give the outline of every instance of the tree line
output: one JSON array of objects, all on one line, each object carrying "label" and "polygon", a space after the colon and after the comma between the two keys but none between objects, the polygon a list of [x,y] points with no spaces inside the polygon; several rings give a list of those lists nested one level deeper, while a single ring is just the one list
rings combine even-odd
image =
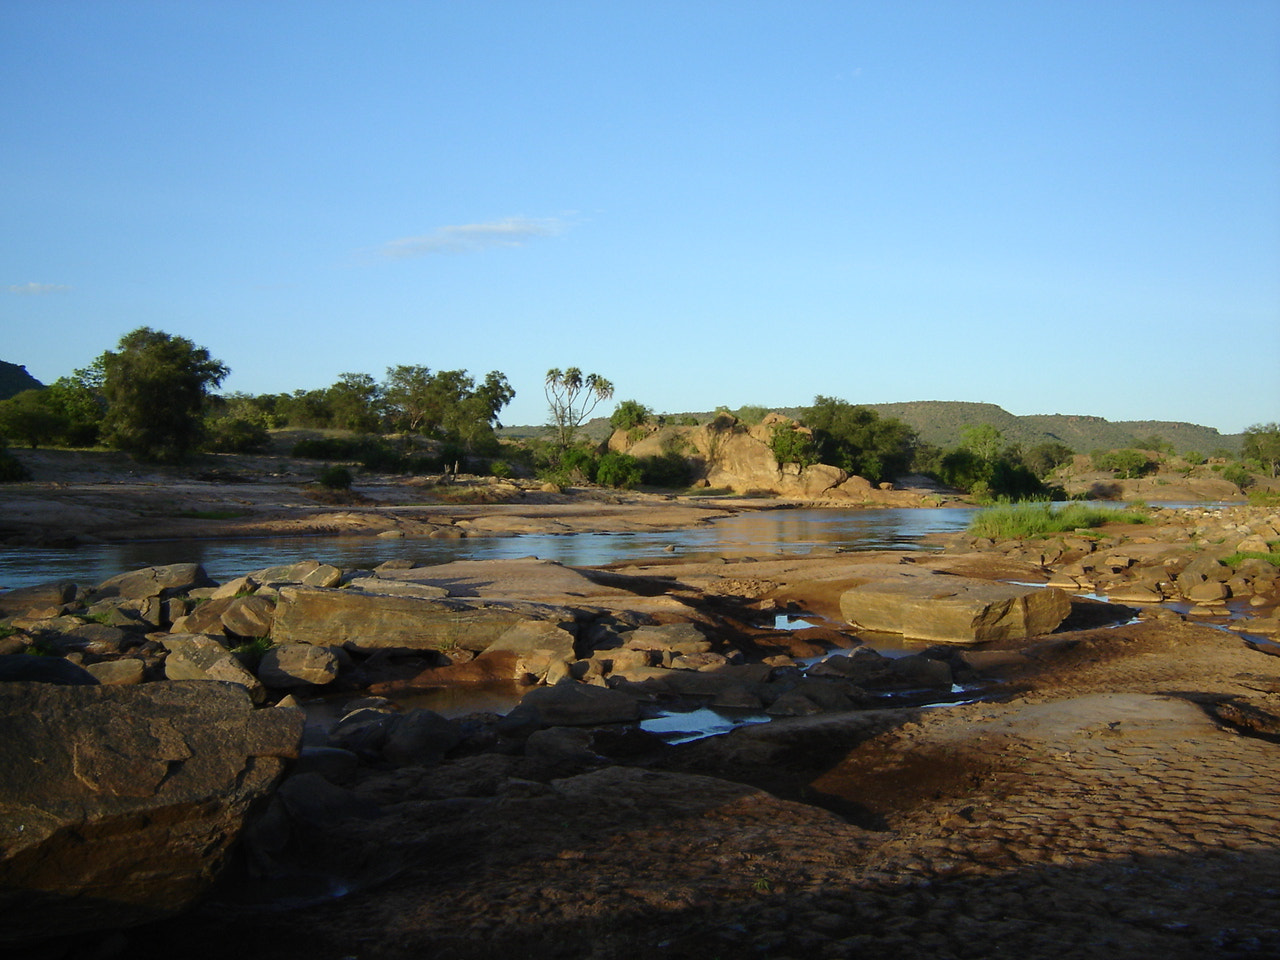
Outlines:
[{"label": "tree line", "polygon": [[[330,387],[273,394],[214,393],[231,371],[190,339],[143,327],[129,333],[86,368],[0,402],[0,438],[29,445],[110,446],[143,461],[177,463],[197,452],[252,452],[268,448],[271,430],[294,428],[339,430],[360,436],[301,440],[293,453],[325,459],[356,459],[371,469],[403,471],[438,468],[440,461],[516,456],[498,440],[499,414],[516,395],[505,375],[493,370],[480,381],[462,369],[434,371],[423,365],[392,365],[380,381],[368,373],[343,373]],[[979,498],[1021,499],[1051,495],[1050,475],[1076,453],[1064,443],[1044,442],[1024,448],[987,422],[964,427],[959,446],[948,450],[923,442],[915,430],[898,419],[838,398],[819,395],[792,420],[773,425],[769,444],[778,464],[830,464],[877,483],[920,472]],[[614,397],[614,385],[603,376],[571,367],[548,370],[543,384],[548,406],[547,438],[520,448],[527,465],[552,479],[583,479],[614,486],[688,484],[689,464],[677,453],[637,460],[624,454],[602,454],[582,438],[581,429],[600,404]],[[1139,476],[1156,468],[1156,460],[1173,449],[1158,436],[1139,439],[1139,448],[1093,452],[1093,466],[1119,477]],[[1280,424],[1255,424],[1245,432],[1244,455],[1248,464],[1275,477],[1280,471]],[[628,431],[668,421],[637,400],[623,400],[609,417],[612,428]],[[731,415],[756,424],[770,412],[767,407],[745,406]],[[1242,464],[1223,468],[1223,476],[1247,486],[1250,474]],[[1191,466],[1205,462],[1204,456],[1191,451],[1183,456]],[[435,457],[414,456],[413,450],[431,446]],[[399,435],[399,446],[388,445],[386,435]]]},{"label": "tree line", "polygon": [[123,336],[114,350],[104,351],[93,363],[42,388],[26,390],[0,403],[0,436],[33,447],[52,444],[79,447],[103,445],[125,451],[140,461],[178,463],[197,452],[250,452],[267,448],[272,428],[340,429],[364,433],[395,433],[452,443],[465,452],[492,453],[497,449],[498,414],[516,395],[504,375],[494,370],[478,382],[464,370],[433,371],[422,365],[390,366],[381,382],[366,373],[343,373],[335,383],[323,389],[259,395],[214,393],[231,370],[189,339],[144,326]]}]

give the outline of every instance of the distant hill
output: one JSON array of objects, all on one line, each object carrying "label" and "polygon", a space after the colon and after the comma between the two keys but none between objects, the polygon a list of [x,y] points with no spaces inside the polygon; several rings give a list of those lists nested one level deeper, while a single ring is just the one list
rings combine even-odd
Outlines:
[{"label": "distant hill", "polygon": [[[1171,444],[1177,453],[1197,451],[1207,456],[1217,451],[1230,451],[1233,456],[1239,454],[1243,438],[1241,434],[1224,435],[1214,428],[1184,422],[1144,421],[1112,422],[1100,417],[1057,414],[1017,416],[994,404],[952,401],[919,401],[904,403],[865,404],[883,417],[897,418],[915,429],[922,441],[944,448],[954,448],[961,443],[961,431],[966,427],[989,424],[999,430],[1007,443],[1020,443],[1026,448],[1045,442],[1060,442],[1080,454],[1099,449],[1121,449],[1135,446],[1140,438],[1159,437]],[[596,418],[584,425],[584,432],[594,440],[606,439],[610,431],[607,418]],[[544,435],[544,427],[506,427],[500,434],[512,438]],[[715,415],[707,412],[669,415],[672,420],[691,415],[701,423]],[[795,417],[801,412],[798,408],[777,408],[778,412]]]},{"label": "distant hill", "polygon": [[1057,414],[1016,416],[994,404],[944,401],[920,401],[907,403],[869,404],[882,416],[896,418],[915,428],[923,441],[945,448],[958,446],[964,427],[989,424],[1000,430],[1006,441],[1031,446],[1044,442],[1060,442],[1082,454],[1097,449],[1115,449],[1135,446],[1139,439],[1157,436],[1172,444],[1176,452],[1198,451],[1206,455],[1222,449],[1238,455],[1242,441],[1242,434],[1224,435],[1214,428],[1183,422],[1151,421],[1130,421],[1112,422],[1100,417]]},{"label": "distant hill", "polygon": [[41,388],[45,386],[29,374],[23,366],[0,361],[0,400],[7,399],[25,390]]}]

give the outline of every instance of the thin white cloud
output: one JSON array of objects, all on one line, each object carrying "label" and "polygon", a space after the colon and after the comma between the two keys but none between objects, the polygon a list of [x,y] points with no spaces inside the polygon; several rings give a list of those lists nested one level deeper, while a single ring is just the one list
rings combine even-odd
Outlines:
[{"label": "thin white cloud", "polygon": [[557,235],[564,229],[564,222],[556,218],[537,218],[512,217],[492,222],[444,226],[427,235],[402,238],[387,242],[380,249],[382,256],[398,259],[445,253],[473,252],[498,247],[519,247],[533,239]]},{"label": "thin white cloud", "polygon": [[22,284],[9,285],[7,289],[9,293],[20,295],[43,295],[64,292],[70,289],[68,285],[32,282]]}]

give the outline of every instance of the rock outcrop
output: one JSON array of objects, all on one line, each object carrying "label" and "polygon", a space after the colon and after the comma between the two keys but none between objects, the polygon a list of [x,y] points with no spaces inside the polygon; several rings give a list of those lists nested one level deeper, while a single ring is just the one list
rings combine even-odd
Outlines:
[{"label": "rock outcrop", "polygon": [[967,644],[1027,638],[1051,632],[1068,616],[1071,607],[1069,595],[1054,587],[1034,587],[942,575],[931,575],[865,583],[847,590],[841,595],[841,611],[846,620],[862,629],[900,634],[910,638]]},{"label": "rock outcrop", "polygon": [[0,916],[0,943],[13,944],[131,926],[172,915],[188,907],[210,887],[224,865],[252,806],[272,790],[289,759],[297,757],[304,723],[301,710],[255,710],[244,689],[231,684],[204,682],[164,682],[133,686],[59,686],[41,683],[0,683],[0,770]]}]

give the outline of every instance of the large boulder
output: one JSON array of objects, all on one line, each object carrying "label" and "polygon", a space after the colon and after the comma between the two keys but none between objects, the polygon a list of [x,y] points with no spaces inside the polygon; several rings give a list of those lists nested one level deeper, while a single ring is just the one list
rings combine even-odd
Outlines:
[{"label": "large boulder", "polygon": [[245,691],[235,685],[204,682],[165,682],[132,686],[58,686],[40,683],[0,683],[0,771],[0,916],[0,944],[21,944],[98,930],[123,928],[170,916],[190,907],[218,877],[253,805],[268,794],[300,747],[304,716],[297,710],[255,710]]},{"label": "large boulder", "polygon": [[59,581],[18,588],[0,593],[0,616],[16,616],[24,615],[33,610],[41,610],[75,601],[77,589],[73,582]]},{"label": "large boulder", "polygon": [[531,620],[549,620],[558,624],[571,623],[574,617],[565,611],[543,605],[440,598],[376,595],[349,590],[286,586],[281,588],[271,637],[278,643],[308,643],[320,645],[342,645],[358,651],[382,649],[449,650],[458,648],[480,652],[517,624]]},{"label": "large boulder", "polygon": [[840,602],[842,617],[862,629],[900,634],[912,638],[953,643],[973,643],[1024,638],[1052,632],[1070,612],[1070,596],[1056,587],[1034,587],[944,575],[867,582],[843,592]]},{"label": "large boulder", "polygon": [[202,566],[196,563],[179,563],[148,567],[120,574],[100,583],[94,590],[95,597],[119,597],[136,600],[152,597],[165,597],[183,593],[195,588],[214,585]]},{"label": "large boulder", "polygon": [[258,679],[265,685],[272,688],[285,688],[326,685],[336,680],[340,671],[341,661],[337,653],[331,648],[307,644],[278,644],[267,649],[262,657],[257,670]]},{"label": "large boulder", "polygon": [[229,650],[214,638],[200,634],[180,634],[163,637],[162,643],[168,652],[164,662],[166,678],[170,680],[209,680],[235,683],[243,686],[255,702],[262,702],[265,697],[263,685]]}]

